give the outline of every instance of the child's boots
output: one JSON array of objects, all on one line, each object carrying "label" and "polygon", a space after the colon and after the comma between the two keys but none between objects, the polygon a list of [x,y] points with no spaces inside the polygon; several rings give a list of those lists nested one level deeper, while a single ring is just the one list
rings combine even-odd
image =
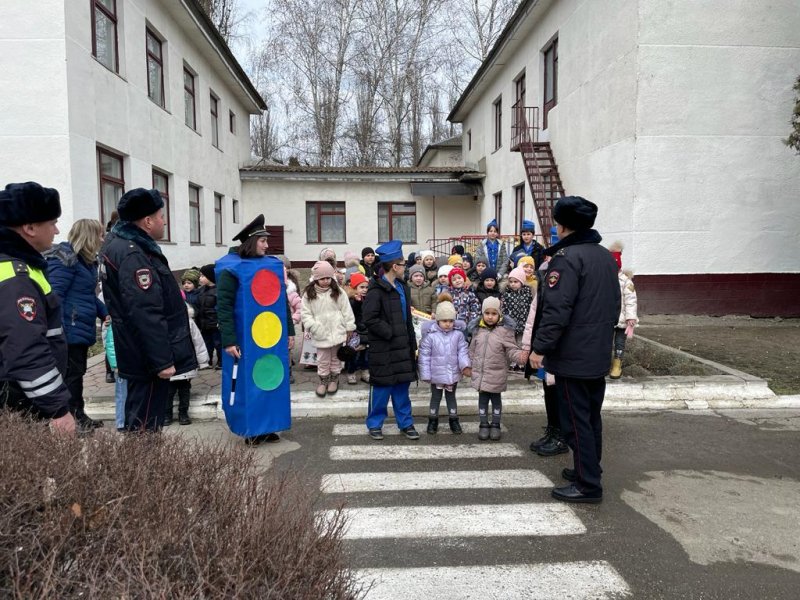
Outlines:
[{"label": "child's boots", "polygon": [[329,375],[327,381],[328,381],[326,390],[327,394],[331,395],[335,394],[338,390],[339,380],[339,373],[333,373]]},{"label": "child's boots", "polygon": [[622,372],[622,359],[616,357],[612,359],[612,364],[609,376],[612,379],[620,379]]},{"label": "child's boots", "polygon": [[481,422],[479,425],[478,439],[481,441],[485,441],[489,439],[490,435],[490,426],[488,422]]},{"label": "child's boots", "polygon": [[463,433],[458,417],[450,417],[449,422],[450,429],[453,434],[461,434]]},{"label": "child's boots", "polygon": [[326,396],[328,383],[328,376],[319,376],[320,383],[318,385],[315,390],[315,393],[318,397],[323,398]]},{"label": "child's boots", "polygon": [[493,441],[499,441],[501,438],[501,428],[500,423],[492,423],[490,428],[489,439]]},{"label": "child's boots", "polygon": [[432,435],[438,433],[438,418],[429,418],[427,428],[427,434]]}]

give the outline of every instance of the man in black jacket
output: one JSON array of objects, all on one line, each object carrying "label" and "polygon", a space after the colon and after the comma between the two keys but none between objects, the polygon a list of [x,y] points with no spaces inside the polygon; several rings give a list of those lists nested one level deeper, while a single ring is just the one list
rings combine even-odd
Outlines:
[{"label": "man in black jacket", "polygon": [[118,202],[119,221],[108,236],[100,252],[104,297],[111,317],[119,374],[129,382],[125,410],[125,428],[129,431],[158,431],[162,426],[167,402],[170,377],[195,369],[197,364],[190,332],[187,309],[166,258],[155,240],[162,238],[164,229],[163,200],[157,190],[139,188],[128,191]]},{"label": "man in black jacket", "polygon": [[61,303],[46,278],[47,264],[41,253],[50,248],[58,231],[56,223],[61,213],[59,194],[55,189],[45,188],[34,182],[8,184],[0,193],[0,324],[0,405],[25,412],[41,419],[49,419],[54,430],[70,433],[75,432],[75,421],[69,410],[70,393],[63,379],[67,364],[67,347],[62,325]]},{"label": "man in black jacket", "polygon": [[600,413],[604,397],[605,377],[610,367],[613,329],[619,315],[620,297],[616,264],[608,250],[599,245],[602,236],[592,228],[597,214],[597,206],[584,198],[571,196],[560,199],[553,210],[560,241],[545,252],[552,257],[545,278],[542,296],[541,319],[533,342],[530,363],[533,368],[543,367],[555,376],[559,396],[561,429],[574,455],[574,469],[563,469],[562,476],[573,483],[552,490],[553,498],[568,502],[599,503],[602,499],[601,473],[602,425]]},{"label": "man in black jacket", "polygon": [[411,312],[410,292],[403,280],[405,263],[402,252],[402,241],[392,240],[377,248],[378,258],[384,271],[383,275],[372,278],[362,308],[363,321],[369,336],[368,358],[370,382],[370,393],[369,410],[366,423],[371,438],[377,440],[383,440],[382,427],[387,414],[388,401],[391,397],[397,425],[408,439],[418,440],[420,436],[414,427],[409,392],[410,383],[416,379],[416,338],[413,327]]}]

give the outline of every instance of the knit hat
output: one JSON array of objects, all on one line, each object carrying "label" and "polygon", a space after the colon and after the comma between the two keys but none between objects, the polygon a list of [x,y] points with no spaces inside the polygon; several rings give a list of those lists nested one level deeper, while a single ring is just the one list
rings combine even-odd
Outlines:
[{"label": "knit hat", "polygon": [[199,269],[201,274],[207,279],[213,283],[216,283],[215,276],[215,264],[208,264],[203,266]]},{"label": "knit hat", "polygon": [[135,188],[125,193],[120,199],[118,203],[117,210],[121,220],[128,221],[137,221],[155,213],[159,210],[164,207],[164,202],[158,190],[153,189]]},{"label": "knit hat", "polygon": [[333,258],[334,262],[336,261],[336,254],[334,250],[330,248],[323,248],[319,254],[319,261],[325,260],[328,258]]},{"label": "knit hat", "polygon": [[194,267],[186,270],[181,277],[181,282],[187,281],[191,281],[196,287],[199,283],[199,278],[201,271]]},{"label": "knit hat", "polygon": [[374,256],[375,252],[374,249],[370,247],[366,247],[362,249],[361,253],[362,259],[369,254],[373,254]]},{"label": "knit hat", "polygon": [[427,257],[435,257],[435,255],[433,251],[427,250],[420,250],[418,254],[423,260]]},{"label": "knit hat", "polygon": [[487,296],[484,300],[482,304],[481,311],[482,313],[488,310],[492,309],[500,313],[501,302],[499,298],[494,296]]},{"label": "knit hat", "polygon": [[457,254],[452,254],[448,259],[448,265],[453,266],[457,264],[462,262],[462,256]]},{"label": "knit hat", "polygon": [[487,279],[492,279],[497,280],[497,274],[495,270],[490,268],[486,268],[479,276],[479,282],[483,282]]},{"label": "knit hat", "polygon": [[349,282],[350,288],[355,289],[359,285],[363,283],[368,283],[368,281],[364,274],[359,272],[351,274]]},{"label": "knit hat", "polygon": [[317,281],[323,278],[335,278],[335,270],[329,262],[322,260],[316,262],[313,266],[311,271],[312,281]]},{"label": "knit hat", "polygon": [[526,275],[524,271],[521,267],[516,267],[509,273],[508,278],[512,278],[516,279],[522,283],[525,283],[527,279]]},{"label": "knit hat", "polygon": [[452,302],[452,297],[447,293],[443,293],[438,296],[434,317],[436,321],[447,320],[456,320],[457,314],[456,310]]},{"label": "knit hat", "polygon": [[12,226],[41,222],[57,219],[61,216],[61,210],[59,194],[55,189],[42,187],[40,184],[33,182],[7,184],[4,190],[0,190],[0,224]]},{"label": "knit hat", "polygon": [[424,277],[425,273],[425,268],[421,265],[417,264],[413,264],[408,270],[408,278],[411,279],[411,278],[415,273],[419,273],[423,275]]},{"label": "knit hat", "polygon": [[484,258],[477,258],[473,266],[477,266],[479,264],[483,264],[488,267],[489,265],[488,259]]},{"label": "knit hat", "polygon": [[462,263],[465,262],[469,262],[471,266],[474,266],[473,262],[473,258],[471,254],[469,253],[464,253],[462,256]]},{"label": "knit hat", "polygon": [[354,266],[352,265],[358,266],[359,258],[357,254],[351,251],[345,251],[343,257],[343,261],[345,266]]},{"label": "knit hat", "polygon": [[457,244],[459,245],[454,245],[452,248],[451,254],[454,254],[463,255],[465,251],[465,249],[463,245]]},{"label": "knit hat", "polygon": [[527,255],[521,257],[520,258],[517,263],[517,266],[521,266],[525,264],[529,264],[534,266],[535,268],[535,261],[531,256]]},{"label": "knit hat", "polygon": [[565,196],[558,200],[552,212],[553,219],[564,227],[576,231],[590,229],[594,224],[597,215],[598,209],[597,205],[579,196]]},{"label": "knit hat", "polygon": [[459,275],[466,281],[467,279],[465,271],[459,267],[455,267],[450,270],[448,277],[448,282],[452,287],[452,279],[455,275]]},{"label": "knit hat", "polygon": [[454,268],[453,267],[449,265],[444,265],[438,269],[437,276],[438,277],[445,276],[449,276],[450,271]]}]

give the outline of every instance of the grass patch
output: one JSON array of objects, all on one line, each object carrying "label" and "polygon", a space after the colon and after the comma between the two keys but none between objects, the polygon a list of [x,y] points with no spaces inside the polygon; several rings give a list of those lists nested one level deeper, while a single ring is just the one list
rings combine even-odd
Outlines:
[{"label": "grass patch", "polygon": [[625,354],[623,360],[623,377],[631,377],[636,378],[652,376],[698,376],[717,375],[721,373],[713,368],[694,360],[656,347],[635,337],[627,342]]}]

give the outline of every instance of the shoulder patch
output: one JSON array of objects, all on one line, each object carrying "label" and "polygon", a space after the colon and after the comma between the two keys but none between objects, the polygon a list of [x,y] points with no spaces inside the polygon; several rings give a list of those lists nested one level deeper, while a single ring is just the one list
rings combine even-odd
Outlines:
[{"label": "shoulder patch", "polygon": [[556,252],[554,256],[566,256],[566,250],[565,248],[561,248]]},{"label": "shoulder patch", "polygon": [[17,299],[16,304],[20,317],[29,322],[31,322],[36,318],[37,312],[37,305],[35,299],[27,296],[22,296]]},{"label": "shoulder patch", "polygon": [[552,288],[557,284],[560,278],[560,273],[557,271],[551,271],[547,277],[547,282],[549,287]]},{"label": "shoulder patch", "polygon": [[152,274],[149,268],[144,268],[136,271],[135,276],[136,283],[142,290],[146,290],[150,288],[152,284]]}]

